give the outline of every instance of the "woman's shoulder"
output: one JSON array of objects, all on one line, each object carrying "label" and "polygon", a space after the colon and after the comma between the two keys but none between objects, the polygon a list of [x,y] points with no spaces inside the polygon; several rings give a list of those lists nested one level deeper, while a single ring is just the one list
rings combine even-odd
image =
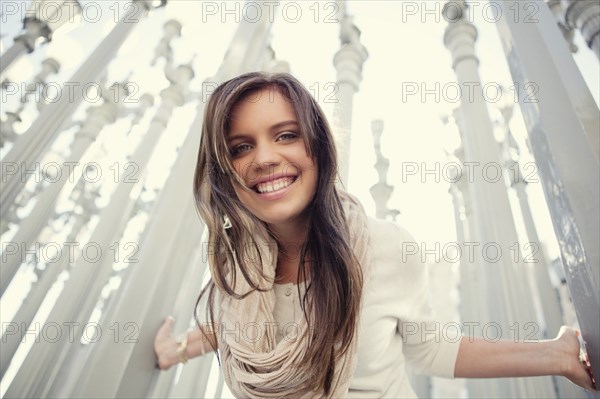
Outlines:
[{"label": "woman's shoulder", "polygon": [[368,216],[369,228],[373,249],[381,248],[383,246],[390,246],[396,248],[414,244],[416,242],[415,238],[407,228],[399,222],[380,219]]},{"label": "woman's shoulder", "polygon": [[404,281],[420,280],[426,272],[426,264],[422,261],[420,252],[418,251],[419,245],[412,233],[400,222],[390,221],[369,217],[370,235],[373,265],[375,270],[375,274],[386,279],[392,279],[395,277],[401,276]]},{"label": "woman's shoulder", "polygon": [[404,318],[414,310],[410,310],[423,295],[424,290],[426,290],[427,266],[421,259],[420,254],[415,250],[416,242],[410,231],[400,222],[382,220],[369,217],[371,256],[371,274],[366,289],[368,306],[380,306],[384,315],[392,315],[399,318]]}]

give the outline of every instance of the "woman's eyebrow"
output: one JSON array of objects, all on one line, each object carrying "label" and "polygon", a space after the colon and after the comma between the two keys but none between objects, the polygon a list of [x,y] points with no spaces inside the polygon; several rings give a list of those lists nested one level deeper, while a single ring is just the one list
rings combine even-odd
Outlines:
[{"label": "woman's eyebrow", "polygon": [[234,134],[227,136],[226,141],[229,142],[238,139],[245,139],[249,137],[248,135],[241,133],[237,134]]},{"label": "woman's eyebrow", "polygon": [[[269,128],[270,131],[274,131],[281,128],[282,127],[292,125],[299,126],[298,122],[294,120],[289,120],[285,121],[279,122],[273,125]],[[232,134],[227,137],[227,141],[231,141],[237,139],[245,139],[249,137],[249,136],[243,133],[236,133]]]},{"label": "woman's eyebrow", "polygon": [[274,124],[276,125],[271,126],[270,130],[273,131],[278,129],[284,126],[290,125],[294,125],[298,126],[298,122],[295,120],[286,120],[288,121],[284,121]]}]

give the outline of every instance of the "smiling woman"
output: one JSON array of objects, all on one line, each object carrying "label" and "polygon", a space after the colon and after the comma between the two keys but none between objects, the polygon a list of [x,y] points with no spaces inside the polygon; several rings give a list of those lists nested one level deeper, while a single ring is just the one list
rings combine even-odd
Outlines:
[{"label": "smiling woman", "polygon": [[197,208],[207,227],[206,244],[211,281],[201,290],[196,306],[207,295],[208,324],[197,320],[199,328],[178,341],[171,336],[172,319],[168,319],[156,335],[155,346],[159,366],[164,369],[214,349],[221,360],[222,374],[235,397],[415,397],[404,368],[406,359],[419,372],[446,377],[504,377],[560,374],[587,388],[593,388],[593,381],[580,357],[580,347],[576,332],[564,326],[556,339],[534,343],[503,341],[488,342],[474,337],[448,336],[434,319],[428,302],[426,266],[416,257],[406,257],[403,244],[417,240],[397,223],[368,218],[356,198],[336,187],[337,159],[333,137],[322,110],[304,87],[290,74],[249,73],[230,80],[217,87],[206,106],[194,185]]},{"label": "smiling woman", "polygon": [[285,238],[285,229],[306,230],[308,215],[304,212],[312,200],[316,191],[316,171],[314,159],[309,155],[291,102],[280,92],[272,87],[262,89],[253,96],[245,98],[233,108],[227,140],[235,170],[244,182],[244,186],[234,185],[237,196],[255,216],[270,226],[272,230],[286,242],[292,237]]},{"label": "smiling woman", "polygon": [[[237,355],[242,348],[256,352],[254,343],[223,340],[219,344],[224,365],[223,370],[232,391],[238,395],[261,396],[274,389],[282,396],[320,393],[339,395],[347,390],[352,367],[335,367],[338,361],[354,359],[354,346],[363,279],[360,260],[366,255],[367,242],[358,242],[356,234],[351,242],[350,227],[364,230],[366,218],[359,204],[338,192],[334,184],[337,164],[333,137],[323,112],[305,88],[293,76],[285,74],[271,75],[257,73],[240,76],[223,84],[212,94],[206,109],[194,190],[200,215],[208,225],[209,245],[217,250],[208,257],[214,285],[209,285],[209,300],[212,304],[213,287],[217,286],[221,315],[217,319],[238,323],[273,323],[274,298],[273,283],[303,281],[309,294],[302,299],[303,322],[300,329],[303,339],[276,346],[272,335],[264,334],[261,350],[253,356],[264,358],[259,369],[256,361]],[[231,221],[232,227],[226,231],[222,226],[225,216]],[[272,379],[274,372],[282,378],[275,386]],[[350,249],[357,246],[364,249],[357,254]],[[252,376],[248,376],[242,369],[253,369]],[[268,380],[259,381],[266,374],[272,377]],[[234,174],[223,174],[224,170],[234,170]],[[291,367],[281,367],[282,362],[289,363]],[[318,328],[328,324],[334,328]],[[253,383],[244,383],[249,377]],[[309,275],[312,281],[306,286]]]}]

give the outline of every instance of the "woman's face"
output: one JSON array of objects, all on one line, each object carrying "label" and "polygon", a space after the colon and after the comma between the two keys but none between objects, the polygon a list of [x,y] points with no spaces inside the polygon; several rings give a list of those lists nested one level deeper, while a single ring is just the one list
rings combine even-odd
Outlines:
[{"label": "woman's face", "polygon": [[316,165],[307,153],[299,128],[293,105],[274,88],[266,88],[249,95],[234,108],[227,138],[228,146],[234,167],[251,192],[244,191],[236,184],[235,189],[239,198],[249,211],[268,224],[276,226],[295,221],[307,216],[303,212],[312,200],[317,187],[317,172]]}]

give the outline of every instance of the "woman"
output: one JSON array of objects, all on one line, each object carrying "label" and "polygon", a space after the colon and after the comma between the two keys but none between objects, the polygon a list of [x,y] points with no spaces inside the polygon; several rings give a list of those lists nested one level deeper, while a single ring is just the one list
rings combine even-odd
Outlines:
[{"label": "woman", "polygon": [[420,372],[447,377],[499,377],[549,375],[562,375],[586,389],[595,389],[587,367],[579,358],[580,348],[576,331],[563,327],[556,339],[533,343],[489,342],[471,337],[445,337],[430,333],[438,330],[428,305],[425,268],[414,258],[403,263],[402,242],[415,240],[396,223],[367,218],[358,200],[335,187],[337,161],[333,137],[323,112],[307,90],[290,74],[248,73],[225,82],[216,89],[206,106],[194,187],[199,214],[208,227],[208,261],[212,280],[201,292],[196,307],[205,296],[208,301],[209,323],[198,323],[199,327],[178,341],[171,334],[173,320],[169,317],[157,333],[155,348],[160,369],[217,349],[224,378],[235,397],[415,397],[404,371],[405,358]]}]

